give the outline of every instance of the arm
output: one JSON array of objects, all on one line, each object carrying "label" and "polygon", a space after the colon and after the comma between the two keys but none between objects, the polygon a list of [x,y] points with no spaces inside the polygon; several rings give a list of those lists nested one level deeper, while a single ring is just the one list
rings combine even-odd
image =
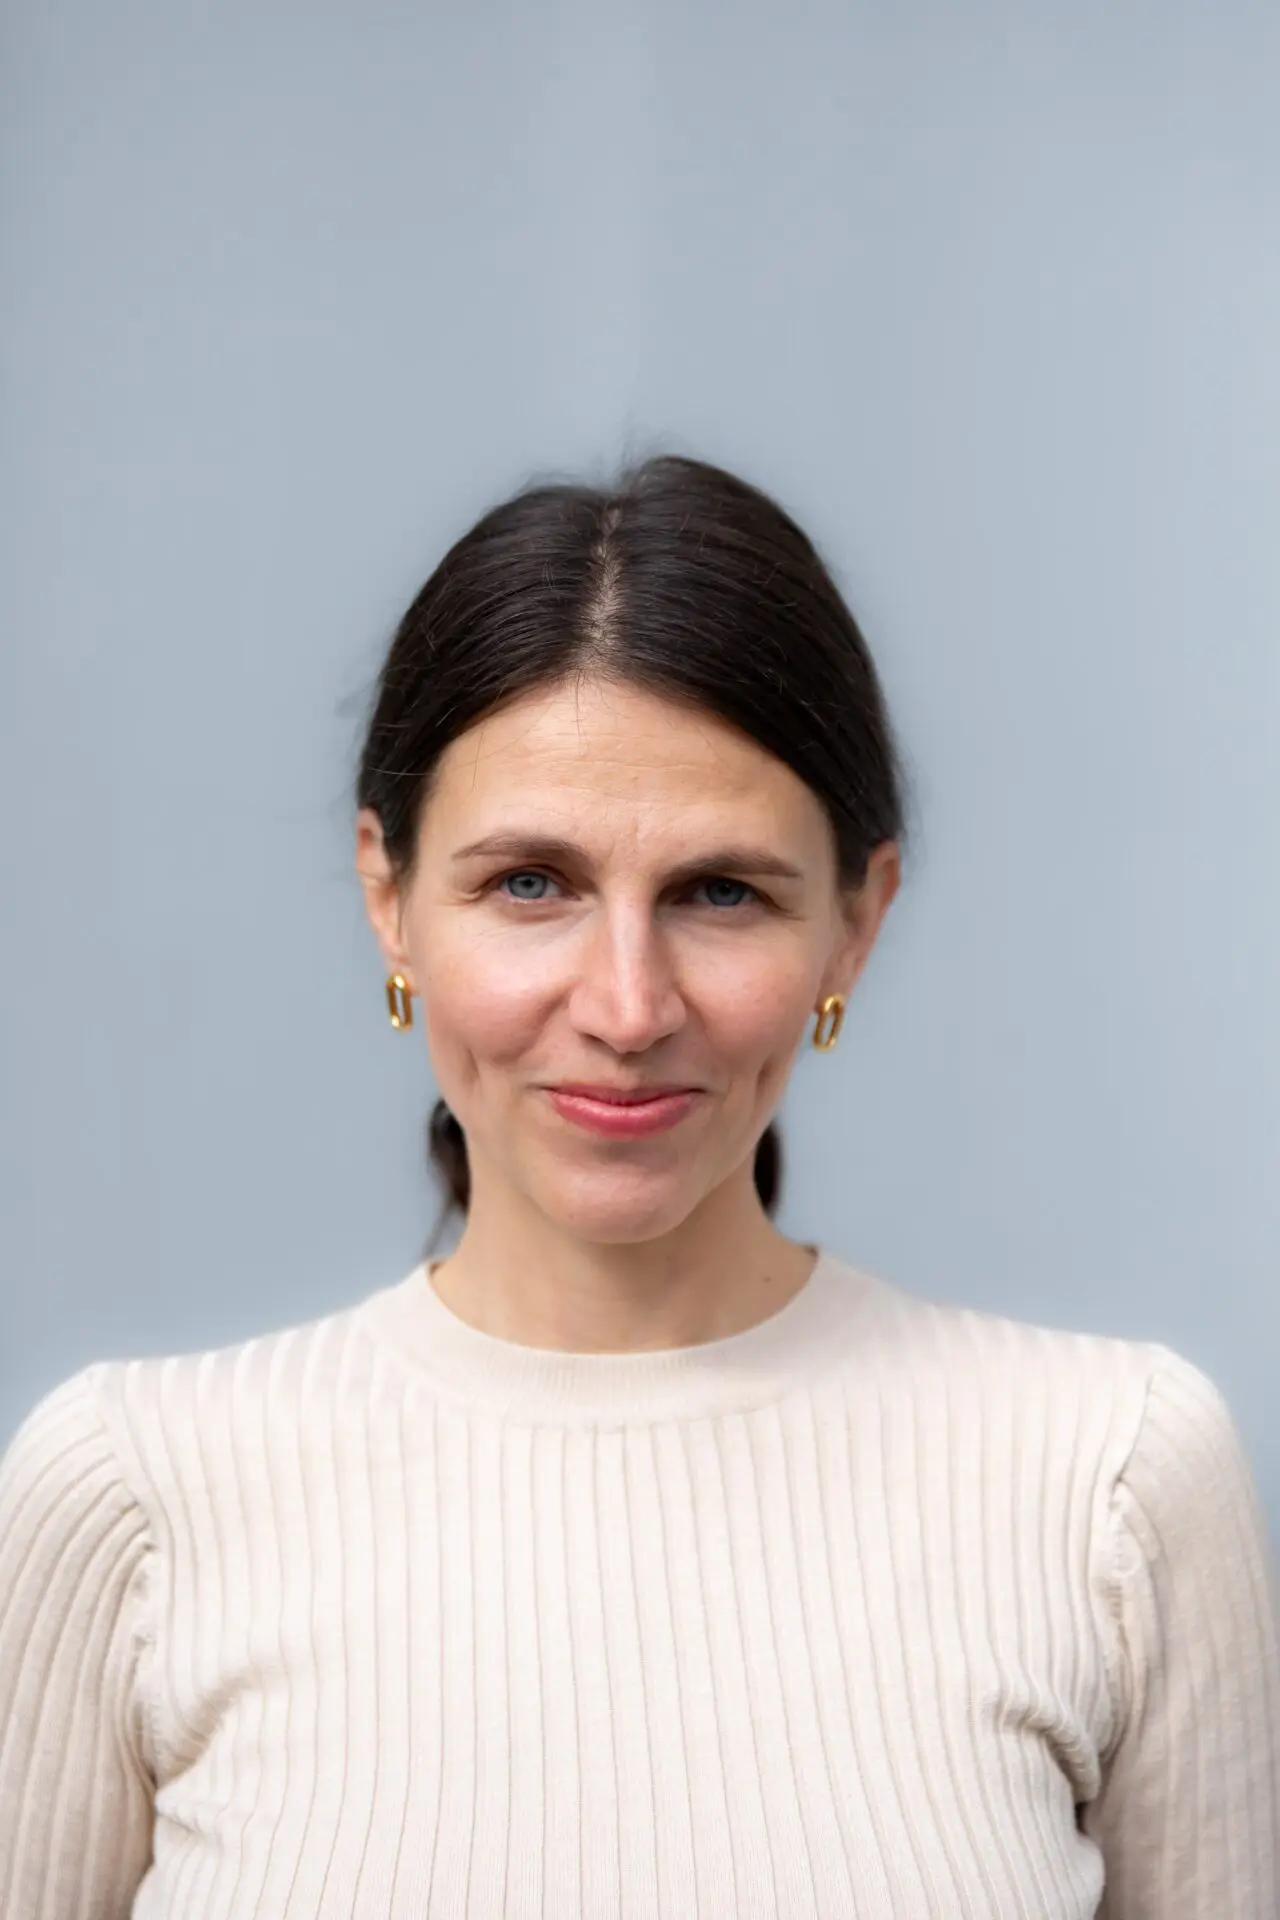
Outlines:
[{"label": "arm", "polygon": [[1280,1660],[1270,1548],[1254,1481],[1228,1408],[1216,1386],[1191,1363],[1159,1347],[1139,1435],[1112,1492],[1107,1583],[1113,1626],[1119,1725],[1099,1795],[1083,1810],[1082,1825],[1103,1851],[1106,1881],[1100,1920],[1274,1920],[1280,1913]]},{"label": "arm", "polygon": [[91,1371],[79,1374],[47,1396],[28,1418],[0,1463],[0,1913],[28,1920],[125,1920],[150,1858],[153,1814],[143,1727],[135,1705],[133,1679],[141,1644],[149,1545],[146,1522],[124,1483],[94,1402]]}]

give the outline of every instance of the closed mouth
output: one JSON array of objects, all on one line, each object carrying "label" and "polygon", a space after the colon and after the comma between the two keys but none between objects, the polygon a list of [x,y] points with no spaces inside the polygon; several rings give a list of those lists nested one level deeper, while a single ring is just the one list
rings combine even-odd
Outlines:
[{"label": "closed mouth", "polygon": [[687,1086],[673,1086],[632,1090],[590,1087],[577,1085],[561,1085],[550,1089],[565,1096],[590,1100],[600,1104],[621,1105],[639,1105],[698,1091]]}]

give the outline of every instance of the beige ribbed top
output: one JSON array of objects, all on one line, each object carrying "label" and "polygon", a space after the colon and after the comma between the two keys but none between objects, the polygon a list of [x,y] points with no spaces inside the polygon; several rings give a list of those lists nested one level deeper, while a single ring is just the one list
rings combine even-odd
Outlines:
[{"label": "beige ribbed top", "polygon": [[6,1920],[581,1920],[741,1920],[813,1915],[996,1920],[1273,1920],[1280,1911],[1280,1677],[1271,1561],[1255,1488],[1222,1397],[1204,1374],[1165,1347],[1054,1331],[923,1301],[824,1252],[806,1285],[776,1315],[739,1335],[670,1351],[592,1356],[523,1348],[474,1330],[444,1307],[422,1268],[348,1312],[218,1353],[90,1367],[47,1396],[20,1431],[0,1472],[0,1911]]}]

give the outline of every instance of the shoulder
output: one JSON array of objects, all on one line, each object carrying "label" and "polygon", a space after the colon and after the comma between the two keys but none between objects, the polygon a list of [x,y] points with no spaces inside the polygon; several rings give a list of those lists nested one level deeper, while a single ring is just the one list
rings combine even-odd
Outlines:
[{"label": "shoulder", "polygon": [[1231,1408],[1216,1380],[1192,1359],[1163,1343],[1057,1328],[977,1309],[932,1301],[873,1276],[859,1276],[869,1283],[868,1306],[848,1349],[849,1388],[873,1386],[879,1399],[959,1486],[967,1468],[987,1487],[1017,1488],[1019,1512],[1054,1516],[1060,1533],[1087,1540],[1087,1553],[1113,1644],[1111,1666],[1119,1673],[1123,1640],[1117,1623],[1140,1591],[1152,1619],[1192,1618],[1191,1593],[1233,1614],[1239,1634],[1268,1649],[1274,1605],[1272,1546],[1255,1476]]},{"label": "shoulder", "polygon": [[8,1615],[6,1600],[17,1606],[20,1596],[55,1595],[93,1577],[103,1582],[140,1564],[149,1544],[148,1520],[122,1465],[103,1411],[104,1365],[85,1368],[47,1393],[27,1415],[0,1459],[0,1609]]},{"label": "shoulder", "polygon": [[64,1381],[37,1403],[13,1439],[0,1470],[10,1498],[55,1498],[73,1506],[132,1509],[141,1525],[170,1532],[176,1518],[223,1487],[251,1481],[273,1454],[305,1455],[317,1436],[332,1432],[348,1405],[368,1404],[378,1374],[378,1355],[365,1335],[360,1304],[222,1347],[151,1357],[97,1362]]},{"label": "shoulder", "polygon": [[946,1377],[958,1382],[970,1381],[1008,1401],[1034,1400],[1049,1390],[1072,1393],[1088,1383],[1095,1398],[1100,1391],[1115,1395],[1136,1413],[1141,1406],[1158,1357],[1167,1351],[1153,1343],[1034,1321],[971,1306],[938,1300],[882,1277],[846,1267],[864,1291],[870,1310],[858,1324],[859,1340],[869,1333],[880,1367],[917,1378]]},{"label": "shoulder", "polygon": [[1117,1469],[1113,1491],[1114,1520],[1122,1557],[1126,1543],[1151,1567],[1218,1549],[1239,1567],[1250,1564],[1258,1576],[1270,1560],[1270,1543],[1258,1486],[1235,1416],[1219,1384],[1204,1370],[1176,1350],[1153,1344],[1143,1401],[1131,1443]]},{"label": "shoulder", "polygon": [[950,1406],[958,1417],[971,1416],[1016,1442],[1058,1441],[1077,1469],[1090,1462],[1103,1485],[1124,1479],[1147,1486],[1189,1468],[1204,1472],[1210,1456],[1238,1450],[1238,1436],[1224,1397],[1212,1378],[1191,1360],[1162,1343],[1049,1325],[977,1308],[934,1300],[875,1276],[857,1276],[870,1290],[871,1311],[850,1354],[870,1345],[877,1374],[892,1391]]}]

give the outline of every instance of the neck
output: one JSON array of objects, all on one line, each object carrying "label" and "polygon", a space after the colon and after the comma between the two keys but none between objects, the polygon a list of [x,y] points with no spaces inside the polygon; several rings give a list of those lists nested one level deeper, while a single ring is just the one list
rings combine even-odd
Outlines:
[{"label": "neck", "polygon": [[541,1214],[519,1221],[507,1210],[484,1205],[483,1188],[474,1189],[466,1226],[454,1252],[432,1267],[431,1286],[451,1312],[477,1330],[522,1346],[582,1353],[649,1351],[696,1345],[744,1331],[777,1313],[805,1284],[815,1264],[816,1250],[779,1234],[760,1207],[753,1186],[735,1208],[725,1199],[696,1213],[669,1234],[627,1242],[592,1241],[565,1232]]}]

